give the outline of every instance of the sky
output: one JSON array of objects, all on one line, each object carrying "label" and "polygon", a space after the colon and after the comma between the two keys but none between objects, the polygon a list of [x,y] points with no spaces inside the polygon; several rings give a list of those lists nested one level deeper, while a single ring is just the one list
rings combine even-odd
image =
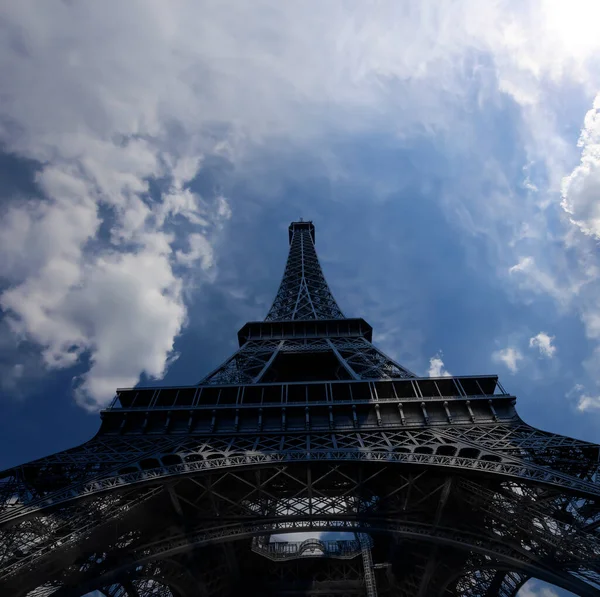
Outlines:
[{"label": "sky", "polygon": [[[138,0],[93,2],[0,0],[0,468],[5,468],[84,442],[98,430],[98,411],[112,399],[115,388],[146,384],[194,384],[235,349],[236,330],[249,320],[263,319],[275,294],[287,255],[287,225],[300,217],[315,222],[318,254],[332,290],[346,316],[362,316],[374,326],[374,343],[417,374],[499,374],[525,421],[542,429],[600,442],[600,70],[599,3],[592,1],[434,1],[222,2]],[[520,594],[526,597],[550,597],[567,594],[532,581]]]}]

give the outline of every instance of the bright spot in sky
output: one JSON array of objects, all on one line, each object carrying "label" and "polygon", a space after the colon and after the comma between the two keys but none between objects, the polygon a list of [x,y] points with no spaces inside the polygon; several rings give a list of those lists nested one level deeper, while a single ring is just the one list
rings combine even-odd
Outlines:
[{"label": "bright spot in sky", "polygon": [[543,6],[542,17],[547,30],[551,35],[555,35],[557,39],[562,45],[566,53],[578,58],[584,58],[600,45],[600,37],[598,33],[598,24],[600,20],[600,3],[596,0],[573,0],[569,1],[555,0],[546,0]]}]

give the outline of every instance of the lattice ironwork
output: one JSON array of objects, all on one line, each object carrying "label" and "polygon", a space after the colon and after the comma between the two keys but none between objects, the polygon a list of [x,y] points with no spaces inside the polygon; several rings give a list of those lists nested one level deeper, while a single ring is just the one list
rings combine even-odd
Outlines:
[{"label": "lattice ironwork", "polygon": [[265,320],[268,321],[327,319],[340,319],[344,317],[333,296],[324,277],[314,246],[314,225],[310,222],[295,222],[290,225],[290,251],[283,278],[273,304]]},{"label": "lattice ironwork", "polygon": [[[254,595],[441,596],[457,595],[514,597],[529,577],[543,579],[583,596],[600,595],[600,445],[536,430],[519,419],[514,398],[503,389],[495,376],[418,378],[370,343],[371,327],[363,320],[344,320],[322,276],[314,248],[314,227],[307,221],[290,226],[290,254],[284,279],[266,322],[249,322],[240,334],[240,350],[195,387],[120,389],[113,405],[103,413],[100,433],[81,446],[0,473],[0,594],[21,597],[78,597],[95,590],[108,597],[170,597]],[[290,534],[285,547],[270,542],[269,536]],[[294,540],[297,532],[313,533],[312,539]]]},{"label": "lattice ironwork", "polygon": [[[209,384],[222,385],[259,383],[264,380],[275,381],[281,378],[281,372],[277,372],[276,359],[279,355],[288,357],[300,354],[316,355],[330,353],[333,364],[324,372],[323,379],[399,379],[416,377],[411,372],[388,357],[364,338],[341,338],[333,337],[316,339],[256,340],[245,343],[233,356],[202,380],[200,384]],[[294,372],[292,378],[288,372],[285,380],[302,379],[303,372]],[[276,372],[269,375],[271,369]]]},{"label": "lattice ironwork", "polygon": [[252,551],[270,559],[274,561],[288,560],[309,557],[325,557],[339,559],[351,559],[357,557],[365,546],[369,550],[372,546],[372,539],[367,536],[351,539],[322,540],[318,538],[311,538],[300,541],[294,541],[292,536],[290,541],[271,541],[269,536],[255,537],[252,542]]}]

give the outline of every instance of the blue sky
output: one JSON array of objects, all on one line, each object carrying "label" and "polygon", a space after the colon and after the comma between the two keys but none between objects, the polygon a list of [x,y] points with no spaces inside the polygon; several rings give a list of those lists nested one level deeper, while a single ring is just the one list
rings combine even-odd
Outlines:
[{"label": "blue sky", "polygon": [[[110,401],[114,387],[145,383],[194,384],[235,348],[235,332],[245,321],[264,318],[276,290],[287,254],[287,223],[300,217],[316,222],[318,254],[335,296],[346,315],[364,317],[375,327],[375,343],[416,373],[498,373],[506,388],[517,395],[520,415],[539,428],[600,442],[600,257],[600,110],[597,24],[600,11],[595,2],[325,2],[178,2],[3,2],[0,30],[0,252],[0,466],[4,468],[87,440],[98,428],[97,410]],[[533,582],[522,595],[552,597],[551,590]]]}]

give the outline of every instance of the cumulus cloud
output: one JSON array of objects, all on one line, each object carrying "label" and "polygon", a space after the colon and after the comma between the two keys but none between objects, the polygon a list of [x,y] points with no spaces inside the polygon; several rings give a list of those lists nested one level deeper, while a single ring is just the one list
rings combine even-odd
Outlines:
[{"label": "cumulus cloud", "polygon": [[[0,265],[0,273],[10,284],[0,296],[0,304],[14,333],[40,344],[44,363],[49,368],[66,368],[77,364],[84,353],[89,357],[90,369],[77,380],[77,398],[83,404],[90,407],[104,404],[119,386],[134,386],[142,372],[152,377],[161,377],[171,358],[174,341],[186,321],[186,310],[182,296],[182,278],[173,271],[173,262],[188,267],[200,263],[199,271],[209,269],[214,263],[209,237],[216,224],[230,216],[224,197],[213,207],[184,187],[196,174],[197,164],[183,166],[173,157],[173,169],[165,170],[159,149],[144,141],[133,139],[116,145],[91,137],[77,140],[82,156],[74,158],[67,155],[74,145],[56,145],[55,149],[64,155],[41,168],[36,178],[42,197],[9,203],[0,226],[0,248],[5,258]],[[174,250],[175,235],[168,231],[169,224],[176,215],[185,220],[189,251]],[[172,178],[172,184],[155,204],[149,201],[148,179],[165,175]],[[102,242],[101,228],[108,224],[109,238]]]},{"label": "cumulus cloud", "polygon": [[600,240],[600,97],[600,93],[595,99],[592,108],[586,114],[578,145],[582,149],[580,164],[567,176],[563,179],[562,188],[562,207],[569,215],[571,222],[580,228],[582,232]]},{"label": "cumulus cloud", "polygon": [[550,336],[544,332],[540,332],[535,336],[531,337],[529,341],[529,348],[537,348],[542,356],[548,358],[552,358],[556,352],[556,347],[552,343],[554,339],[554,336]]},{"label": "cumulus cloud", "polygon": [[518,348],[508,347],[507,348],[496,351],[492,353],[492,360],[495,362],[504,364],[510,371],[513,375],[517,372],[519,368],[518,362],[524,359]]},{"label": "cumulus cloud", "polygon": [[[161,216],[153,219],[153,211],[137,196],[130,196],[116,203],[120,212],[113,222],[111,244],[102,250],[88,251],[85,246],[97,235],[101,220],[98,209],[102,199],[95,201],[87,194],[68,193],[72,187],[87,182],[48,166],[39,177],[47,198],[9,207],[7,219],[10,243],[3,247],[8,258],[5,267],[14,284],[0,295],[0,303],[14,332],[39,343],[44,361],[49,368],[62,368],[75,365],[83,354],[89,354],[91,368],[78,381],[78,398],[84,405],[93,406],[104,403],[118,387],[134,385],[142,371],[153,377],[161,377],[172,354],[174,340],[186,322],[186,311],[182,297],[182,280],[173,272],[172,259],[189,267],[199,262],[202,270],[213,266],[212,248],[205,233],[193,232],[188,235],[189,252],[172,251],[174,238],[163,229]],[[123,243],[134,243],[135,251],[122,251]],[[131,185],[125,190],[117,184],[112,191],[130,193]],[[158,208],[164,211],[166,203],[161,203]]]},{"label": "cumulus cloud", "polygon": [[439,353],[429,359],[429,368],[427,374],[428,376],[433,377],[451,376],[452,374],[445,369],[444,363],[442,359],[442,355],[443,354]]}]

